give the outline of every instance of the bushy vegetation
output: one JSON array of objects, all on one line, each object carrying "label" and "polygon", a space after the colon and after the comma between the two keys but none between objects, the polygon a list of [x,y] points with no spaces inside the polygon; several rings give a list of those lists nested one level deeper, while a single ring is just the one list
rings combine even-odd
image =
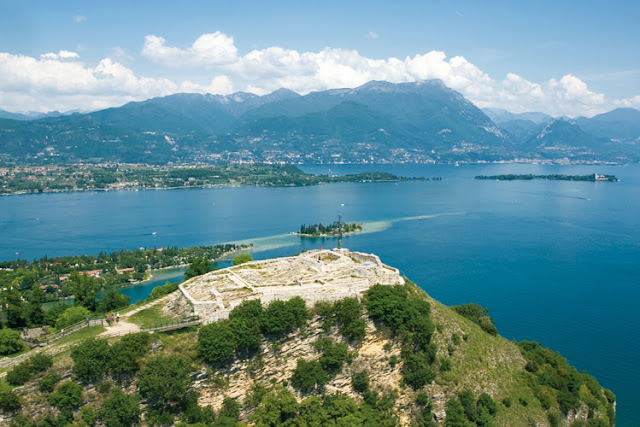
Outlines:
[{"label": "bushy vegetation", "polygon": [[450,307],[459,314],[471,320],[482,328],[486,332],[492,335],[497,335],[497,330],[493,323],[493,319],[487,315],[490,310],[474,303],[470,303]]},{"label": "bushy vegetation", "polygon": [[322,396],[312,396],[298,403],[292,393],[285,388],[278,388],[263,395],[260,404],[249,419],[257,426],[279,426],[283,425],[314,426],[366,426],[379,427],[396,426],[399,422],[391,410],[390,400],[383,399],[375,405],[370,405],[365,402],[359,404],[351,398],[342,394],[329,394]]},{"label": "bushy vegetation", "polygon": [[246,300],[232,310],[228,321],[220,321],[201,327],[198,336],[198,351],[200,355],[206,362],[214,364],[223,364],[231,360],[234,356],[245,357],[252,355],[259,349],[263,335],[272,338],[278,338],[298,327],[305,326],[308,315],[303,298],[296,297],[285,302],[277,300],[270,303],[265,310],[259,300]]},{"label": "bushy vegetation", "polygon": [[329,376],[317,360],[307,361],[301,358],[297,360],[297,365],[292,374],[291,381],[292,386],[305,393],[309,393],[315,390],[317,386],[324,386],[329,380]]},{"label": "bushy vegetation", "polygon": [[249,254],[243,253],[237,255],[233,258],[232,263],[235,267],[235,265],[240,265],[247,262],[253,261],[253,257]]},{"label": "bushy vegetation", "polygon": [[0,328],[0,356],[10,355],[21,351],[24,347],[22,340],[18,331],[7,328]]},{"label": "bushy vegetation", "polygon": [[134,375],[140,368],[140,360],[148,350],[150,342],[150,334],[143,332],[126,335],[119,341],[110,346],[106,340],[100,339],[90,339],[84,341],[72,350],[71,357],[74,361],[73,372],[79,380],[87,382],[98,380],[109,372],[117,379],[122,379]]},{"label": "bushy vegetation", "polygon": [[592,376],[585,372],[581,373],[567,363],[566,359],[558,353],[543,347],[538,342],[522,341],[519,345],[521,352],[527,361],[526,370],[529,374],[530,384],[536,396],[544,409],[549,409],[557,403],[559,409],[566,415],[569,411],[579,408],[582,403],[586,403],[592,411],[603,406],[611,424],[614,420],[613,404],[615,400],[615,396],[611,391],[603,389]]},{"label": "bushy vegetation", "polygon": [[202,257],[200,258],[194,258],[189,260],[189,266],[185,272],[185,280],[198,276],[203,275],[213,270],[212,262],[210,258]]},{"label": "bushy vegetation", "polygon": [[52,406],[54,406],[59,409],[63,417],[66,421],[70,421],[73,416],[73,411],[79,407],[83,402],[83,388],[81,385],[71,381],[66,381],[58,386],[57,391],[48,395],[47,400]]},{"label": "bushy vegetation", "polygon": [[316,387],[325,385],[330,379],[342,370],[342,366],[349,357],[348,351],[348,347],[346,343],[338,343],[328,337],[320,337],[315,344],[315,348],[322,353],[318,360],[307,361],[301,358],[297,360],[297,365],[293,372],[291,379],[292,386],[303,392],[308,393],[316,389]]},{"label": "bushy vegetation", "polygon": [[337,324],[342,335],[350,341],[363,339],[366,335],[366,321],[362,318],[363,312],[363,305],[355,298],[345,298],[332,304],[327,302],[319,303],[316,306],[316,310],[324,319],[323,327],[326,329],[330,328],[333,324]]},{"label": "bushy vegetation", "polygon": [[18,364],[8,371],[6,376],[6,380],[10,385],[15,386],[20,386],[24,384],[29,381],[33,372],[33,366],[29,360],[27,360]]},{"label": "bushy vegetation", "polygon": [[391,286],[375,285],[369,289],[365,295],[365,303],[369,316],[382,325],[390,328],[394,333],[402,338],[403,346],[401,354],[404,362],[402,372],[405,383],[414,389],[418,389],[436,379],[432,365],[435,360],[436,346],[430,343],[435,327],[430,318],[430,307],[428,302],[409,294],[407,285],[403,286]]},{"label": "bushy vegetation", "polygon": [[494,425],[494,421],[498,410],[498,407],[491,397],[491,396],[485,393],[481,394],[477,400],[472,392],[468,390],[464,390],[459,393],[457,397],[448,401],[446,407],[446,415],[445,425],[448,427],[457,427],[490,426]]},{"label": "bushy vegetation", "polygon": [[165,284],[160,286],[154,287],[149,295],[146,299],[147,302],[153,301],[178,290],[179,284],[178,282],[173,283],[167,282]]},{"label": "bushy vegetation", "polygon": [[105,400],[98,413],[98,418],[104,423],[106,427],[124,427],[136,425],[140,419],[141,412],[138,400],[133,396],[126,394],[120,389],[116,387],[112,392],[108,399]]},{"label": "bushy vegetation", "polygon": [[11,413],[17,411],[21,406],[20,399],[16,392],[9,390],[5,391],[0,391],[0,410],[5,413]]},{"label": "bushy vegetation", "polygon": [[175,355],[159,355],[147,359],[147,363],[139,372],[138,377],[137,386],[141,396],[150,400],[154,406],[163,406],[176,404],[180,404],[185,398],[191,382],[190,374],[191,370],[190,364],[183,357]]}]

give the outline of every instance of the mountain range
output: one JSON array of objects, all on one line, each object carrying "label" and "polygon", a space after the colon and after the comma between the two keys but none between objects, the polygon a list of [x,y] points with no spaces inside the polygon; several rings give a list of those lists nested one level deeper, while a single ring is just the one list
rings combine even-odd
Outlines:
[{"label": "mountain range", "polygon": [[39,118],[0,111],[0,162],[36,163],[65,162],[123,162],[159,164],[166,163],[250,161],[301,163],[469,162],[496,161],[608,162],[626,163],[640,160],[640,111],[628,108],[615,110],[590,118],[556,118],[537,112],[517,114],[498,109],[480,109],[437,79],[397,84],[375,80],[353,89],[335,89],[310,93],[303,96],[284,88],[263,96],[240,92],[225,96],[181,93],[84,114],[61,115],[55,111]]}]

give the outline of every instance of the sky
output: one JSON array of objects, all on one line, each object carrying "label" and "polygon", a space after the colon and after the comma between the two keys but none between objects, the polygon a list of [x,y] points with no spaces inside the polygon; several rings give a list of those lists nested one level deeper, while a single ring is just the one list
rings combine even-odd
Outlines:
[{"label": "sky", "polygon": [[302,94],[331,88],[356,87],[372,80],[403,82],[438,78],[480,107],[503,108],[513,112],[539,111],[558,116],[590,116],[621,107],[640,108],[640,1],[465,1],[362,1],[358,0],[256,1],[121,1],[97,2],[75,1],[0,1],[0,108],[11,112],[92,111],[179,92],[226,94],[241,91],[263,94],[284,87]]}]

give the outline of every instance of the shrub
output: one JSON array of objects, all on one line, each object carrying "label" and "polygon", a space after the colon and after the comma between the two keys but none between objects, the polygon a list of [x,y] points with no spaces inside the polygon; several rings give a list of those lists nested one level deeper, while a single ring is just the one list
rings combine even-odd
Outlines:
[{"label": "shrub", "polygon": [[120,293],[114,289],[110,289],[101,301],[98,302],[97,306],[96,311],[104,313],[121,308],[125,307],[130,304],[130,297]]},{"label": "shrub", "polygon": [[43,393],[51,393],[55,389],[55,385],[60,381],[60,375],[56,373],[53,373],[43,378],[39,382],[39,391]]},{"label": "shrub", "polygon": [[415,390],[419,389],[435,380],[435,374],[430,365],[430,360],[423,353],[413,354],[409,354],[403,355],[404,364],[402,368],[402,372],[405,383]]},{"label": "shrub", "polygon": [[322,354],[319,360],[321,366],[329,375],[334,375],[341,371],[343,365],[347,358],[348,352],[348,347],[346,343],[336,343],[332,340],[326,340],[322,345]]},{"label": "shrub", "polygon": [[477,403],[477,407],[486,409],[490,415],[494,415],[498,412],[498,407],[497,405],[490,395],[486,393],[482,393],[479,397]]},{"label": "shrub", "polygon": [[154,288],[150,294],[146,299],[147,302],[155,300],[178,290],[179,282],[171,283],[167,281],[164,285],[158,286]]},{"label": "shrub", "polygon": [[33,368],[30,361],[25,361],[20,363],[8,372],[6,376],[6,380],[10,385],[15,386],[20,386],[26,383],[31,377],[33,370]]},{"label": "shrub", "polygon": [[111,389],[112,383],[106,380],[103,380],[98,383],[97,387],[97,391],[101,394],[107,394]]},{"label": "shrub", "polygon": [[284,301],[276,300],[270,303],[264,313],[263,320],[261,326],[263,333],[270,336],[278,337],[290,331],[295,327],[300,327],[305,324],[308,316],[305,303],[303,299],[299,297],[295,297],[285,302]]},{"label": "shrub", "polygon": [[0,409],[5,413],[14,412],[18,410],[21,406],[19,397],[16,392],[10,391],[4,391],[0,393]]},{"label": "shrub", "polygon": [[83,400],[82,395],[83,388],[81,385],[71,381],[66,381],[59,386],[57,391],[48,396],[47,401],[53,406],[57,408],[68,417],[73,410],[82,404]]},{"label": "shrub", "polygon": [[101,421],[108,427],[122,427],[135,425],[139,422],[141,412],[138,400],[134,397],[124,393],[121,389],[116,388],[111,394],[109,398],[103,403],[98,415]]},{"label": "shrub", "polygon": [[98,417],[94,410],[92,406],[86,405],[81,408],[80,414],[81,412],[81,417],[85,424],[90,427],[94,426]]},{"label": "shrub", "polygon": [[351,378],[352,388],[357,392],[362,394],[369,390],[370,382],[369,375],[367,371],[361,371],[353,374]]},{"label": "shrub", "polygon": [[143,397],[151,400],[158,404],[179,403],[184,399],[191,382],[189,363],[180,356],[169,355],[171,356],[157,356],[148,359],[145,367],[141,369],[138,375],[138,389]]},{"label": "shrub", "polygon": [[68,304],[63,302],[56,305],[50,309],[45,312],[44,319],[44,323],[54,328],[58,319],[66,310],[72,307],[72,306]]},{"label": "shrub", "polygon": [[126,335],[122,339],[111,346],[111,357],[109,361],[109,371],[116,377],[120,378],[134,375],[140,368],[139,360],[147,351],[149,347],[151,338],[150,334],[144,332]]},{"label": "shrub", "polygon": [[183,415],[181,418],[181,423],[196,424],[200,424],[209,425],[213,423],[215,419],[215,414],[211,406],[203,407],[198,406],[198,402],[199,392],[193,391],[188,393],[185,400],[185,407]]},{"label": "shrub", "polygon": [[98,339],[90,339],[84,341],[73,349],[71,353],[71,357],[74,361],[73,372],[81,381],[90,381],[98,379],[108,371],[109,365],[109,360],[111,357],[111,350],[106,340]]},{"label": "shrub", "polygon": [[242,264],[248,262],[253,261],[253,257],[250,254],[242,253],[240,254],[239,254],[234,257],[232,262],[234,266]]},{"label": "shrub", "polygon": [[193,258],[189,260],[189,265],[185,273],[185,280],[198,276],[203,275],[213,270],[210,259],[203,257],[198,258]]},{"label": "shrub", "polygon": [[452,362],[450,358],[441,359],[440,372],[447,372],[451,370],[452,366]]},{"label": "shrub", "polygon": [[487,315],[490,310],[477,304],[470,303],[450,307],[459,314],[469,319],[480,326],[486,332],[492,335],[497,335],[497,330],[493,324],[493,319]]},{"label": "shrub", "polygon": [[20,333],[18,331],[7,328],[2,328],[0,331],[0,355],[7,355],[19,352],[25,347],[20,337]]},{"label": "shrub", "polygon": [[509,397],[505,397],[502,402],[505,407],[510,408],[512,404],[512,399]]},{"label": "shrub", "polygon": [[50,368],[53,364],[53,359],[50,355],[43,353],[37,353],[29,359],[32,365],[35,372],[43,372]]},{"label": "shrub", "polygon": [[454,332],[451,336],[453,344],[457,346],[458,345],[461,343],[461,339],[459,335],[455,333]]},{"label": "shrub", "polygon": [[226,361],[233,357],[237,344],[235,335],[228,322],[215,322],[200,328],[198,335],[198,351],[200,356],[208,363],[218,364]]},{"label": "shrub", "polygon": [[350,340],[358,340],[363,339],[366,335],[366,322],[361,317],[363,312],[363,308],[359,301],[355,298],[346,298],[336,302],[333,307],[337,322],[340,327],[341,334]]},{"label": "shrub", "polygon": [[291,385],[303,392],[308,393],[314,390],[317,385],[325,385],[328,381],[328,376],[318,361],[311,361],[307,362],[302,358],[298,359],[296,367],[291,378]]},{"label": "shrub", "polygon": [[82,306],[74,306],[65,310],[58,318],[55,325],[57,329],[62,329],[80,322],[86,319],[91,315],[90,311],[86,308]]}]

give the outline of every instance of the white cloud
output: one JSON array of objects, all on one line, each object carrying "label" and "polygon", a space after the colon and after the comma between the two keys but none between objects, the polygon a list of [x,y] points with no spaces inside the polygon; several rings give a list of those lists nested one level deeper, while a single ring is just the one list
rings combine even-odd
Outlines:
[{"label": "white cloud", "polygon": [[68,51],[64,50],[62,50],[57,53],[50,52],[41,55],[42,60],[43,59],[55,60],[66,59],[75,59],[79,58],[79,55],[75,52]]},{"label": "white cloud", "polygon": [[165,39],[154,35],[150,35],[146,36],[142,54],[154,61],[173,67],[180,67],[196,65],[218,65],[232,62],[237,59],[237,49],[232,38],[218,31],[211,34],[202,34],[188,49],[182,49],[175,47],[169,47],[165,46]]},{"label": "white cloud", "polygon": [[365,35],[366,38],[373,39],[377,39],[379,38],[379,34],[375,32],[371,31]]},{"label": "white cloud", "polygon": [[[89,111],[123,104],[130,101],[147,99],[151,97],[168,95],[179,91],[181,87],[168,79],[139,77],[130,69],[108,58],[103,59],[94,68],[77,60],[77,56],[55,54],[45,55],[40,59],[27,56],[0,53],[0,108],[12,111],[45,111],[56,110],[63,111],[74,110]],[[66,57],[72,60],[62,60]]]},{"label": "white cloud", "polygon": [[86,21],[86,16],[82,15],[77,15],[73,17],[73,22],[76,23],[82,23]]},{"label": "white cloud", "polygon": [[38,110],[95,109],[177,92],[189,92],[227,94],[239,90],[262,94],[284,87],[303,94],[319,90],[356,87],[372,80],[384,80],[396,83],[438,78],[480,107],[500,107],[514,112],[541,111],[554,115],[589,116],[622,106],[640,108],[640,95],[622,99],[609,99],[604,94],[593,92],[582,79],[570,74],[543,82],[533,82],[510,72],[501,80],[495,79],[461,56],[449,58],[442,51],[432,51],[403,58],[374,59],[361,55],[358,51],[328,47],[316,52],[302,52],[275,46],[253,50],[243,55],[239,54],[232,37],[218,32],[202,35],[185,49],[168,45],[164,38],[152,35],[146,36],[142,54],[154,62],[173,68],[172,75],[188,75],[189,79],[150,78],[141,76],[123,64],[128,59],[126,53],[116,48],[109,57],[92,66],[81,62],[77,53],[66,51],[42,54],[40,59],[0,52],[0,107],[11,111]]}]

